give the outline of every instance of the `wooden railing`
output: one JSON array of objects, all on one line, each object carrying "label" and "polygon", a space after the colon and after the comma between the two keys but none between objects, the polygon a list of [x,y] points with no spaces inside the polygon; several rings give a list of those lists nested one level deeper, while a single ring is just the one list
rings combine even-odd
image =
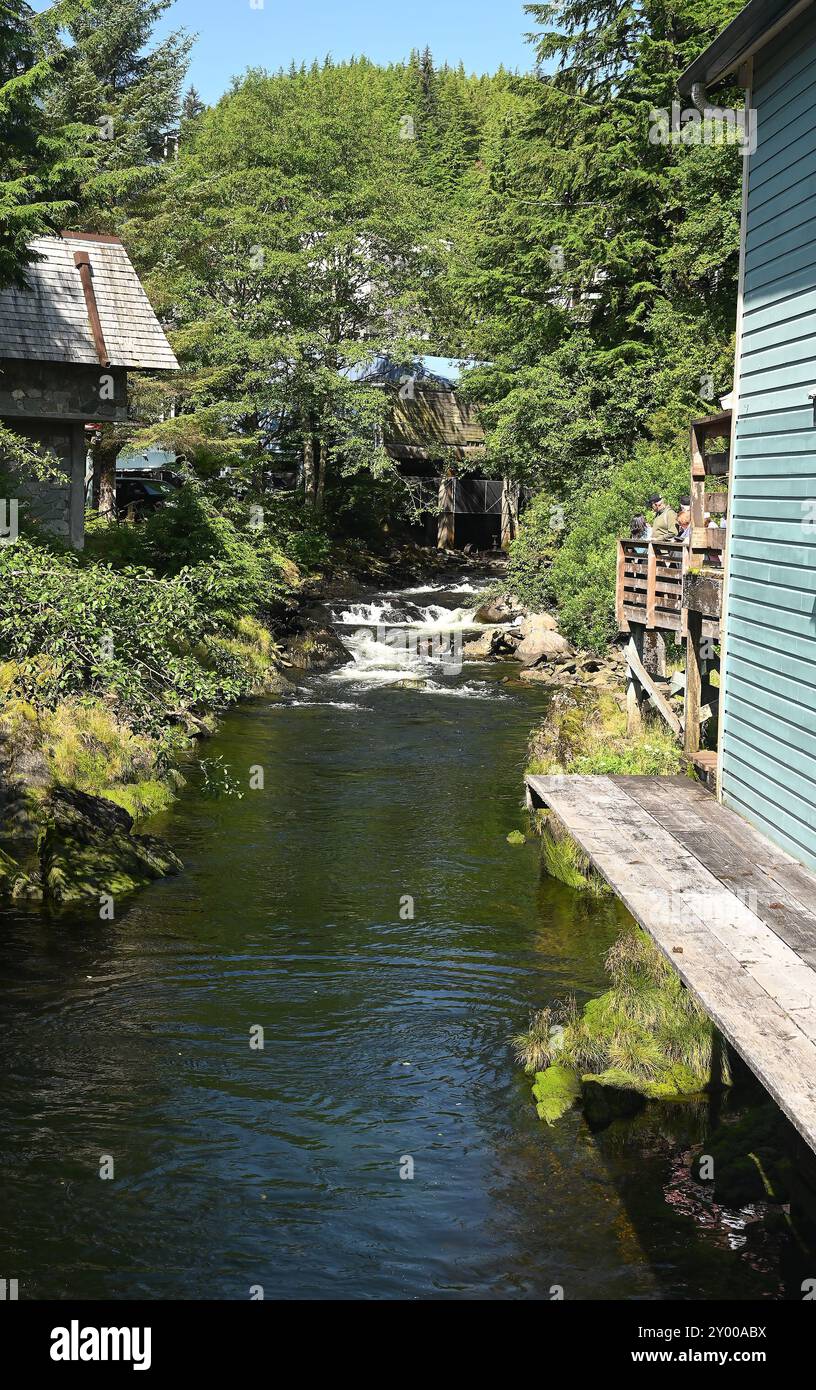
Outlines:
[{"label": "wooden railing", "polygon": [[683,630],[683,577],[686,566],[687,547],[680,542],[657,543],[643,540],[620,539],[618,543],[616,598],[616,616],[620,632],[628,632],[632,621],[650,629]]}]

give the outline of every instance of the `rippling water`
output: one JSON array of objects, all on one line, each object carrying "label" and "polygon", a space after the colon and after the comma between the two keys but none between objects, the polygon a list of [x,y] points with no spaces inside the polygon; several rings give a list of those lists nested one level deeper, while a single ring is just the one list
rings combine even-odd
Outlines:
[{"label": "rippling water", "polygon": [[[341,672],[309,680],[284,704],[257,702],[231,713],[199,757],[222,756],[245,788],[251,766],[263,766],[265,789],[213,801],[203,798],[195,764],[180,804],[152,827],[172,840],[187,870],[132,899],[112,925],[90,916],[49,926],[24,913],[8,917],[1,942],[3,1059],[0,1122],[4,1198],[0,1222],[0,1273],[20,1280],[20,1297],[248,1298],[254,1284],[269,1297],[549,1297],[555,1285],[569,1298],[768,1297],[779,1292],[774,1257],[735,1249],[716,1220],[700,1218],[683,1179],[682,1148],[705,1131],[699,1106],[663,1107],[593,1137],[576,1111],[551,1130],[539,1121],[506,1039],[555,993],[573,990],[580,1000],[604,987],[601,958],[621,922],[618,904],[590,902],[540,875],[536,845],[509,846],[506,833],[525,824],[520,802],[526,739],[547,698],[541,690],[502,682],[509,668],[466,665],[458,676],[431,662],[394,663],[395,648],[362,631],[381,622],[372,609],[395,606],[405,627],[446,627],[442,609],[461,609],[448,627],[467,629],[474,585],[457,591],[373,596],[367,612],[337,613],[354,661]],[[114,1181],[98,1178],[101,1155],[114,1159]],[[264,1029],[264,1051],[248,1046],[257,1025]]]}]

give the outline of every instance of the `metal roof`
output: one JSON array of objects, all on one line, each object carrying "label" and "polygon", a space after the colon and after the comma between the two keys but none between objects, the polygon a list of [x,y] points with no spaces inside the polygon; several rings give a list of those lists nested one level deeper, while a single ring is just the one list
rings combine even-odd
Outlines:
[{"label": "metal roof", "polygon": [[0,358],[101,365],[76,252],[86,252],[90,262],[92,288],[109,362],[114,367],[178,370],[178,363],[124,248],[117,238],[71,233],[58,237],[33,238],[29,246],[41,258],[26,269],[27,289],[10,287],[0,291]]},{"label": "metal roof", "polygon": [[679,78],[678,87],[682,94],[689,95],[694,84],[710,85],[730,72],[760,48],[774,33],[783,28],[811,4],[814,0],[751,0],[713,42],[694,61]]}]

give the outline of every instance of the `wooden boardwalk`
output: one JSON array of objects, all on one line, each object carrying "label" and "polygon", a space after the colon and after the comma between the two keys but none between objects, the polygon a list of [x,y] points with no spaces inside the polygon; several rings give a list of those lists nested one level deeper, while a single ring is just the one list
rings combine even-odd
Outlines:
[{"label": "wooden boardwalk", "polygon": [[527,776],[529,805],[549,808],[578,843],[637,920],[669,958],[719,1029],[764,1085],[812,1149],[816,1150],[816,877],[688,777]]}]

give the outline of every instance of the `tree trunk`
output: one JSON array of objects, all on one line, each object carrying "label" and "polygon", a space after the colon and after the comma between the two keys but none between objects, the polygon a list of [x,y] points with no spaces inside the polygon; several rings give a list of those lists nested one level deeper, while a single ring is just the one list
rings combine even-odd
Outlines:
[{"label": "tree trunk", "polygon": [[441,550],[452,548],[455,541],[455,475],[451,470],[440,479],[439,490],[437,548]]},{"label": "tree trunk", "polygon": [[303,451],[304,484],[305,500],[308,506],[313,506],[315,499],[315,470],[314,447],[314,437],[310,433],[304,438]]},{"label": "tree trunk", "polygon": [[518,527],[518,508],[519,486],[506,476],[503,479],[501,507],[501,548],[506,551],[516,536]]},{"label": "tree trunk", "polygon": [[317,515],[323,515],[325,502],[325,485],[328,460],[328,450],[319,440],[315,440],[316,463],[315,474],[315,511]]},{"label": "tree trunk", "polygon": [[317,432],[317,417],[311,413],[308,418],[308,432],[304,438],[303,451],[305,496],[307,505],[312,506],[318,512],[322,511],[323,502],[322,457],[321,441]]},{"label": "tree trunk", "polygon": [[100,438],[95,441],[93,447],[94,487],[97,497],[98,516],[110,523],[116,520],[116,459],[119,449],[118,442],[103,431]]}]

